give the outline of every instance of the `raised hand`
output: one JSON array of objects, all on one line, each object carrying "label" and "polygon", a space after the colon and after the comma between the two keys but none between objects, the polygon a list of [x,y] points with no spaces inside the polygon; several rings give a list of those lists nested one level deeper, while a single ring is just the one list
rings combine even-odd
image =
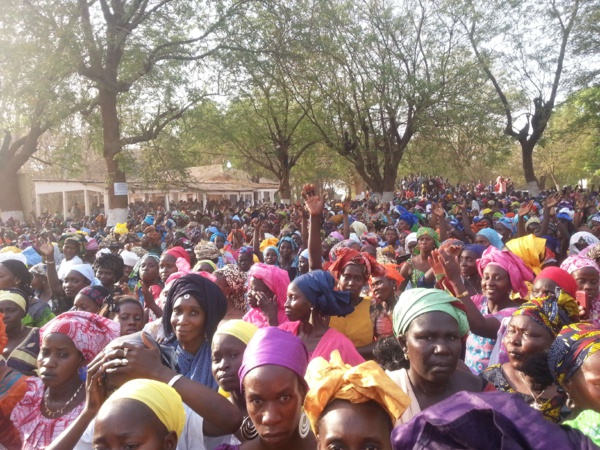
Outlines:
[{"label": "raised hand", "polygon": [[552,194],[545,200],[544,207],[548,209],[550,209],[554,207],[559,204],[562,198],[562,194],[557,192],[553,194]]},{"label": "raised hand", "polygon": [[327,199],[327,194],[318,195],[316,192],[316,188],[311,184],[304,186],[303,190],[302,195],[305,201],[305,205],[309,212],[311,216],[318,216],[322,215],[324,208],[325,203]]},{"label": "raised hand", "polygon": [[523,217],[526,215],[530,214],[533,209],[533,201],[530,201],[526,203],[522,204],[518,210],[518,214],[519,218]]}]

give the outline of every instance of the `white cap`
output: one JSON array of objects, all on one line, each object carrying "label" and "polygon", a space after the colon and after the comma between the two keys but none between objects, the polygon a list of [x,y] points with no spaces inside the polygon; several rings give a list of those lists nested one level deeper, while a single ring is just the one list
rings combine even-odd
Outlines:
[{"label": "white cap", "polygon": [[124,262],[124,265],[132,267],[134,267],[139,260],[140,258],[134,253],[127,250],[122,250],[120,254]]}]

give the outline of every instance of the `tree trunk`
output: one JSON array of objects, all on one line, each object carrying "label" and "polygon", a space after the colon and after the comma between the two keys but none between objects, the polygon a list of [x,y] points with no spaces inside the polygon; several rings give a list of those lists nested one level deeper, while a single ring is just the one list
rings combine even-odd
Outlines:
[{"label": "tree trunk", "polygon": [[533,161],[533,151],[534,147],[531,143],[526,141],[527,142],[521,142],[522,154],[522,162],[525,180],[528,188],[530,197],[537,197],[540,191],[538,181],[535,175]]},{"label": "tree trunk", "polygon": [[4,168],[0,168],[0,178],[2,186],[0,190],[0,208],[2,221],[5,221],[12,217],[17,220],[22,221],[24,220],[23,210],[19,188],[18,177],[17,172],[9,168],[2,167]]},{"label": "tree trunk", "polygon": [[391,167],[391,165],[385,165],[384,168],[384,176],[383,185],[382,200],[387,202],[393,200],[395,191],[395,186],[397,175],[397,167]]},{"label": "tree trunk", "polygon": [[128,195],[115,195],[115,183],[126,183],[126,178],[125,173],[119,167],[118,161],[116,159],[122,148],[121,143],[120,126],[117,107],[117,92],[101,87],[99,90],[99,101],[101,112],[103,132],[103,151],[108,173],[108,194],[109,204],[105,206],[107,213],[107,224],[112,227],[118,223],[123,223],[127,221],[128,211]]},{"label": "tree trunk", "polygon": [[289,170],[283,167],[282,171],[282,175],[279,180],[279,189],[280,199],[281,203],[286,204],[290,204],[291,200],[291,196],[290,175]]}]

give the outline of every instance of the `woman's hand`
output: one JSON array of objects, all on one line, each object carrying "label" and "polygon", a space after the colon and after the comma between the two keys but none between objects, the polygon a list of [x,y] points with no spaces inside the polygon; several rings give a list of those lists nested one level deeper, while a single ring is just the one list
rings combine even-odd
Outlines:
[{"label": "woman's hand", "polygon": [[440,255],[438,250],[434,250],[431,255],[431,256],[428,257],[428,262],[436,276],[438,275],[445,274],[443,264],[442,264]]},{"label": "woman's hand", "polygon": [[431,212],[437,216],[441,218],[445,217],[445,212],[443,208],[440,204],[441,203],[433,203],[432,206]]},{"label": "woman's hand", "polygon": [[47,260],[55,261],[54,260],[54,247],[51,243],[45,242],[47,243],[42,243],[40,242],[38,246],[37,244],[34,248],[39,254]]},{"label": "woman's hand", "polygon": [[317,195],[314,185],[310,184],[311,185],[305,185],[303,190],[302,195],[305,201],[305,205],[309,212],[311,216],[318,216],[322,215],[324,208],[325,203],[327,199],[327,194],[325,193],[321,195]]},{"label": "woman's hand", "polygon": [[544,204],[544,208],[548,209],[548,210],[554,207],[559,204],[563,196],[559,192],[555,192],[557,193],[552,194],[546,199]]},{"label": "woman's hand", "polygon": [[351,203],[349,195],[343,198],[343,213],[344,215],[348,215],[350,211],[351,207]]},{"label": "woman's hand", "polygon": [[443,251],[434,250],[431,257],[436,257],[443,268],[443,271],[448,279],[452,282],[455,280],[461,280],[460,267],[456,257],[449,254]]},{"label": "woman's hand", "polygon": [[104,358],[104,354],[101,352],[93,359],[87,367],[86,390],[86,397],[85,410],[95,416],[106,399],[108,395],[104,380],[105,373],[103,368]]},{"label": "woman's hand", "polygon": [[260,291],[254,291],[254,295],[257,302],[258,307],[265,315],[270,318],[277,318],[278,307],[277,302],[274,296],[270,298],[264,293]]},{"label": "woman's hand", "polygon": [[520,219],[526,215],[530,214],[533,209],[533,201],[530,201],[520,206],[518,210],[518,215]]}]

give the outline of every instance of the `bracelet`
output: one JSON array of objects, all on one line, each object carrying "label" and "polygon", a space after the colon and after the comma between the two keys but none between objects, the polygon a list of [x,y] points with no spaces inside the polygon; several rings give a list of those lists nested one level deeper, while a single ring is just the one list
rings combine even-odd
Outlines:
[{"label": "bracelet", "polygon": [[169,382],[168,383],[167,382],[168,386],[173,387],[173,386],[179,379],[183,377],[183,375],[182,374],[178,374],[174,376],[173,376]]},{"label": "bracelet", "polygon": [[49,265],[54,265],[55,263],[55,261],[48,261],[44,264]]},{"label": "bracelet", "polygon": [[461,298],[467,296],[469,294],[468,290],[465,290],[464,292],[456,296],[456,298]]}]

